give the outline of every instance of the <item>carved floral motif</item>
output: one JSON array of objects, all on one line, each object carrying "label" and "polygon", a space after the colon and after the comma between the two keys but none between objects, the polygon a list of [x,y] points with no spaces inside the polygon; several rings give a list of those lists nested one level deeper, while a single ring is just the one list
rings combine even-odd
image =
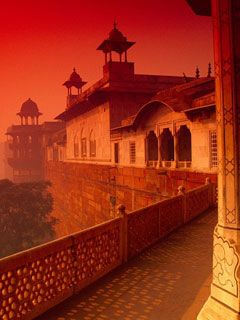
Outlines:
[{"label": "carved floral motif", "polygon": [[237,269],[239,265],[239,258],[236,252],[236,247],[228,241],[224,239],[215,231],[214,235],[213,270],[213,282],[216,286],[220,287],[235,296],[238,296],[238,286],[237,273]]}]

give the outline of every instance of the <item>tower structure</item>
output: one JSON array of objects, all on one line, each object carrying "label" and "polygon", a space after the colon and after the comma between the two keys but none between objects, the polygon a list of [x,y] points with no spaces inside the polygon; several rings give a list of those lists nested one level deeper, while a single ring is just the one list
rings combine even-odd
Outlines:
[{"label": "tower structure", "polygon": [[21,107],[20,112],[17,113],[17,114],[21,119],[21,125],[38,125],[39,123],[39,116],[43,115],[41,114],[43,113],[39,112],[37,104],[29,98],[29,99],[24,102]]},{"label": "tower structure", "polygon": [[42,157],[41,134],[41,127],[39,124],[39,116],[43,114],[40,112],[36,103],[29,98],[22,105],[20,111],[16,114],[20,117],[21,121],[20,125],[13,125],[9,127],[6,134],[8,137],[9,148],[10,148],[12,152],[12,156],[8,160],[9,165],[13,168],[13,178],[14,182],[21,182],[37,180],[41,179],[42,173]]},{"label": "tower structure", "polygon": [[109,32],[109,37],[102,42],[97,49],[98,50],[102,50],[105,55],[105,64],[112,61],[113,59],[112,53],[115,52],[119,55],[119,61],[122,62],[123,60],[123,53],[124,55],[124,62],[128,62],[127,56],[127,52],[129,48],[133,46],[135,42],[128,41],[126,37],[118,30],[116,21],[114,21],[114,27],[110,33]]},{"label": "tower structure", "polygon": [[[69,78],[70,79],[66,81],[62,84],[67,88],[68,92],[67,101],[67,108],[71,106],[77,99],[78,97],[82,92],[82,87],[88,82],[83,81],[79,74],[77,73],[75,68],[74,68],[72,73]],[[74,87],[77,91],[75,92],[73,91]]]}]

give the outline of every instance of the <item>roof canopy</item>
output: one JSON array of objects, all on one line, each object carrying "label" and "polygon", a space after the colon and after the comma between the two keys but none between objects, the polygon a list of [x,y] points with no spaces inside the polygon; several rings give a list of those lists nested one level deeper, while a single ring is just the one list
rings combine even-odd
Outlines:
[{"label": "roof canopy", "polygon": [[70,76],[69,80],[68,80],[62,84],[68,88],[75,87],[78,89],[82,88],[87,82],[82,81],[82,79],[78,73],[77,73],[75,68],[74,67],[73,71]]},{"label": "roof canopy", "polygon": [[113,51],[118,53],[121,54],[124,52],[126,52],[129,48],[135,44],[135,42],[131,42],[127,40],[127,39],[117,28],[116,22],[114,22],[114,27],[110,33],[109,32],[109,37],[102,42],[97,49],[98,50],[100,50],[106,53]]},{"label": "roof canopy", "polygon": [[211,14],[211,0],[186,0],[189,5],[190,5],[192,9],[197,15],[210,16]]},{"label": "roof canopy", "polygon": [[19,113],[17,113],[17,115],[24,116],[37,117],[42,114],[39,110],[37,105],[34,101],[29,98],[29,99],[24,102],[21,107],[21,109]]}]

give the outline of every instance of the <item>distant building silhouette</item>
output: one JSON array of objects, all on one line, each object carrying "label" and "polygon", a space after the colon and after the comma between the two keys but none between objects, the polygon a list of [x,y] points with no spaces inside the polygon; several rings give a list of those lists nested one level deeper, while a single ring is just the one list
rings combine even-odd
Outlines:
[{"label": "distant building silhouette", "polygon": [[7,160],[13,171],[12,176],[14,182],[21,182],[34,181],[43,179],[43,166],[45,154],[45,146],[49,141],[48,135],[49,135],[65,126],[64,124],[59,122],[46,122],[41,125],[39,123],[39,118],[42,114],[39,110],[37,104],[29,98],[28,100],[23,103],[20,110],[17,114],[21,120],[20,125],[13,125],[7,129],[6,134],[8,138],[6,148],[11,150],[11,155],[7,152],[9,156]]}]

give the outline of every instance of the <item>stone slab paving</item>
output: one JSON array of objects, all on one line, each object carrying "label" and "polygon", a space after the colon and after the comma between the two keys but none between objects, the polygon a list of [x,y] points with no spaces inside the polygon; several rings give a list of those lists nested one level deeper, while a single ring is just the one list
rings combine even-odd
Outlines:
[{"label": "stone slab paving", "polygon": [[70,298],[41,316],[36,320],[90,320],[94,319],[101,320],[178,320],[183,319],[189,320],[196,319],[196,316],[209,293],[212,255],[212,240],[213,230],[217,221],[217,214],[215,209],[202,215],[187,225],[181,228],[137,257],[81,292],[81,293]]}]

